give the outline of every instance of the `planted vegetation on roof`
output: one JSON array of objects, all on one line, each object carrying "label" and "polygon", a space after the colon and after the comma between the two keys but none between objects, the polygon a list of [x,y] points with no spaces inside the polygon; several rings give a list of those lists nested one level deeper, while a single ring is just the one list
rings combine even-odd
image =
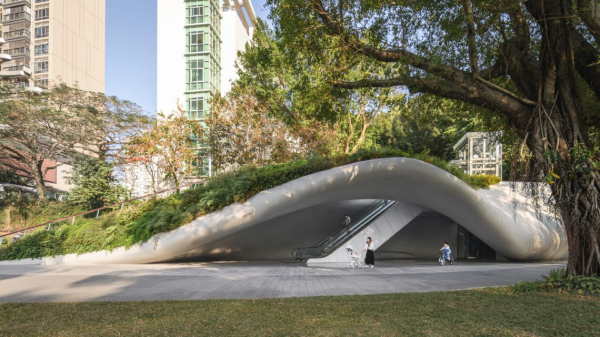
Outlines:
[{"label": "planted vegetation on roof", "polygon": [[0,254],[0,260],[11,260],[49,256],[55,256],[73,253],[79,254],[102,250],[110,250],[120,247],[127,247],[148,241],[154,235],[170,231],[189,223],[195,218],[221,209],[236,202],[243,202],[260,192],[313,173],[348,164],[372,159],[398,157],[410,157],[427,162],[451,173],[475,188],[484,188],[501,180],[483,176],[468,176],[461,169],[442,160],[428,155],[411,155],[395,149],[380,149],[382,150],[360,151],[352,156],[345,155],[328,158],[302,159],[287,163],[262,167],[248,167],[232,172],[220,175],[210,180],[203,186],[161,199],[153,199],[141,202],[133,202],[121,210],[110,213],[95,219],[80,218],[72,224],[65,224],[48,231],[35,232],[14,243],[3,245]]}]

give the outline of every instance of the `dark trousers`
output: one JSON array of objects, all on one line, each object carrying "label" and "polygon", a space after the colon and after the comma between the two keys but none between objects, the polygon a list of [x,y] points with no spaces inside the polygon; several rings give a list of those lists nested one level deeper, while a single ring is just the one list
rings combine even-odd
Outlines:
[{"label": "dark trousers", "polygon": [[365,264],[370,265],[374,265],[375,261],[374,258],[374,252],[371,250],[367,250],[365,260]]}]

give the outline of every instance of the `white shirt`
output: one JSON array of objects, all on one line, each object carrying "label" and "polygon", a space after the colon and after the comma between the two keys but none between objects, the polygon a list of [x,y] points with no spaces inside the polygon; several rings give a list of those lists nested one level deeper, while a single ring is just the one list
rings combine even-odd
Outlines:
[{"label": "white shirt", "polygon": [[372,242],[369,244],[365,244],[365,246],[364,250],[370,250],[374,251],[374,243]]}]

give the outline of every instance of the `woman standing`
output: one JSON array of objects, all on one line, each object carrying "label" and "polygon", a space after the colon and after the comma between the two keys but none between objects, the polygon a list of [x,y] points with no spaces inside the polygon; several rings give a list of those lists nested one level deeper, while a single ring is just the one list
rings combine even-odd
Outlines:
[{"label": "woman standing", "polygon": [[370,236],[369,238],[368,236],[367,241],[364,249],[366,252],[365,263],[367,267],[373,268],[374,266],[374,245]]}]

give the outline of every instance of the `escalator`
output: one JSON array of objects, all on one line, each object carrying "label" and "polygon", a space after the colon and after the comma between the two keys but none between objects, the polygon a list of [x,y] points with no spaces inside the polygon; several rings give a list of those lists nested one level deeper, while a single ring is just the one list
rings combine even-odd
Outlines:
[{"label": "escalator", "polygon": [[312,258],[321,258],[329,255],[346,242],[347,242],[367,227],[382,214],[399,202],[392,200],[376,200],[369,206],[367,210],[360,215],[357,220],[348,225],[344,225],[340,227],[313,246],[309,247],[294,248],[291,253],[292,257],[297,261],[306,261]]}]

